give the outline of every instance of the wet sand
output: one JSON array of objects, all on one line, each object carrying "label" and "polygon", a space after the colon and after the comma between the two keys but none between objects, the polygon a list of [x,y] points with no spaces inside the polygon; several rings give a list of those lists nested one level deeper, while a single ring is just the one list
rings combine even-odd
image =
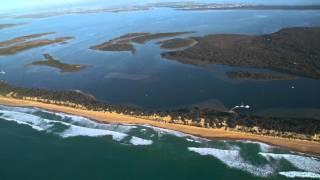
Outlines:
[{"label": "wet sand", "polygon": [[55,111],[67,113],[85,117],[101,122],[110,123],[115,123],[136,124],[138,125],[147,124],[158,127],[174,130],[193,135],[206,138],[213,139],[220,139],[243,140],[249,140],[262,142],[292,150],[316,155],[320,155],[320,143],[316,142],[284,138],[273,137],[269,136],[263,136],[245,133],[230,131],[222,129],[213,129],[191,126],[160,122],[139,118],[129,116],[115,113],[104,112],[85,110],[62,106],[31,101],[14,99],[0,96],[0,104],[12,106],[36,107],[52,111]]}]

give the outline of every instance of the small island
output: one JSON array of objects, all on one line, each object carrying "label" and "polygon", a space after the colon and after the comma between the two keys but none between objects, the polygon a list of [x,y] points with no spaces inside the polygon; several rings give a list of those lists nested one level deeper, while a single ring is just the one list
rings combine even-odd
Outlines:
[{"label": "small island", "polygon": [[320,37],[320,28],[316,27],[313,28],[303,27],[301,28],[287,28],[271,34],[255,36],[232,34],[227,34],[209,35],[202,37],[193,37],[198,43],[192,47],[182,50],[163,52],[162,57],[169,60],[176,60],[183,63],[196,65],[217,64],[232,66],[250,67],[259,68],[267,68],[279,72],[283,72],[299,76],[303,76],[311,78],[320,79]]},{"label": "small island", "polygon": [[240,71],[236,72],[227,72],[226,74],[230,79],[235,80],[245,80],[262,81],[266,81],[283,80],[293,80],[297,79],[297,77],[292,75],[275,73],[254,72],[245,71]]},{"label": "small island", "polygon": [[57,60],[54,58],[49,54],[45,54],[43,55],[45,59],[46,60],[39,61],[35,61],[30,65],[37,66],[46,66],[56,68],[60,70],[60,72],[77,72],[82,70],[88,66],[83,65],[73,64],[69,64],[63,63],[58,60]]},{"label": "small island", "polygon": [[0,24],[0,30],[8,28],[10,28],[18,26],[24,25],[27,23],[20,23],[16,24]]},{"label": "small island", "polygon": [[157,43],[161,45],[160,47],[164,49],[175,49],[186,48],[191,47],[197,44],[197,41],[193,39],[189,38],[191,39],[177,38],[173,38],[175,39],[164,40]]},{"label": "small island", "polygon": [[129,33],[116,38],[110,40],[101,44],[93,46],[90,49],[98,50],[103,51],[129,51],[134,54],[136,50],[133,43],[143,44],[149,41],[154,40],[165,38],[168,38],[177,36],[192,33],[190,32],[177,32],[157,33],[146,33],[142,32],[144,33]]},{"label": "small island", "polygon": [[11,55],[22,52],[23,51],[43,46],[54,44],[63,44],[72,39],[74,38],[69,36],[68,36],[49,39],[39,39],[31,40],[33,39],[52,34],[54,33],[51,32],[47,33],[42,33],[23,36],[0,42],[0,56],[3,55]]}]

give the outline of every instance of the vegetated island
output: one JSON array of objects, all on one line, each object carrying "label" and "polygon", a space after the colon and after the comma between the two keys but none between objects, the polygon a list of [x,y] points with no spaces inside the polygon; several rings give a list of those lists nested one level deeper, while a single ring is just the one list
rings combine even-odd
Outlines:
[{"label": "vegetated island", "polygon": [[39,38],[45,36],[53,34],[56,34],[53,32],[49,32],[47,33],[41,33],[29,35],[25,35],[25,36],[18,37],[4,41],[0,42],[0,47],[10,46],[15,44],[17,43],[21,43],[35,38]]},{"label": "vegetated island", "polygon": [[10,28],[23,25],[28,24],[26,23],[19,23],[15,24],[0,24],[0,30],[8,28]]},{"label": "vegetated island", "polygon": [[280,72],[303,76],[311,78],[320,79],[320,27],[305,27],[301,28],[287,28],[271,34],[265,35],[255,36],[231,34],[209,35],[202,37],[192,37],[199,43],[187,49],[167,52],[162,52],[162,57],[171,60],[176,60],[184,63],[196,65],[217,64],[236,66],[260,68],[266,68]]},{"label": "vegetated island", "polygon": [[193,39],[176,38],[172,39],[166,40],[164,40],[157,43],[161,45],[159,46],[164,49],[177,49],[191,47],[197,44],[197,41]]},{"label": "vegetated island", "polygon": [[110,40],[101,44],[90,47],[90,49],[104,51],[129,51],[133,53],[135,53],[136,50],[133,43],[143,44],[149,41],[164,38],[168,38],[191,33],[193,32],[177,32],[157,33],[148,33],[142,32],[144,33],[129,33],[116,38]]},{"label": "vegetated island", "polygon": [[73,39],[73,37],[68,36],[49,39],[35,39],[33,38],[38,38],[44,36],[50,35],[51,34],[55,34],[52,32],[48,32],[50,33],[43,33],[28,35],[19,37],[4,41],[0,42],[0,56],[3,55],[11,55],[27,50],[43,46],[54,44],[61,44],[65,43],[69,40]]},{"label": "vegetated island", "polygon": [[88,66],[76,64],[69,64],[63,63],[53,57],[49,54],[45,54],[43,55],[45,59],[45,60],[31,62],[33,63],[29,65],[38,66],[46,66],[56,68],[60,70],[60,72],[77,72],[82,70]]},{"label": "vegetated island", "polygon": [[261,81],[265,81],[282,80],[293,80],[297,79],[297,77],[292,75],[275,73],[256,72],[244,71],[234,71],[230,72],[227,72],[226,74],[230,79],[235,80],[248,80]]},{"label": "vegetated island", "polygon": [[166,110],[148,110],[141,108],[129,106],[103,103],[98,101],[90,95],[76,91],[56,91],[32,88],[23,88],[11,85],[4,82],[0,82],[0,104],[19,106],[29,106],[42,108],[54,111],[58,111],[83,116],[104,122],[111,123],[148,124],[155,126],[175,130],[194,135],[209,138],[234,139],[243,139],[259,141],[303,152],[320,155],[320,121],[313,119],[301,119],[295,118],[258,116],[254,115],[239,113],[218,111],[214,109],[197,107]]}]

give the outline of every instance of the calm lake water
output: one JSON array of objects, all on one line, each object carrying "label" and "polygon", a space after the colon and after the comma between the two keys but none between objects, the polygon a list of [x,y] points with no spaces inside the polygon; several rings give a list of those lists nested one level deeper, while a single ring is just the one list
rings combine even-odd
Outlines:
[{"label": "calm lake water", "polygon": [[[6,29],[0,31],[0,41],[24,35],[47,32],[58,32],[54,36],[75,36],[69,44],[47,46],[30,50],[11,56],[0,56],[0,69],[5,71],[7,75],[0,75],[0,79],[19,86],[45,88],[59,90],[73,90],[78,89],[94,95],[101,101],[134,105],[146,108],[173,108],[198,104],[207,104],[227,109],[242,103],[251,105],[251,112],[286,109],[288,114],[293,110],[302,110],[297,112],[320,112],[320,81],[301,77],[297,80],[260,82],[248,81],[236,81],[228,79],[225,73],[229,71],[246,69],[219,65],[195,66],[163,59],[159,56],[162,51],[154,40],[142,45],[136,45],[137,51],[134,55],[128,52],[102,52],[90,50],[89,47],[127,33],[138,32],[164,32],[189,31],[196,32],[189,36],[202,36],[208,34],[231,33],[257,35],[271,33],[287,27],[308,26],[320,26],[320,11],[258,11],[236,10],[214,11],[177,11],[165,8],[146,11],[119,13],[80,14],[37,19],[19,19],[1,18],[0,23],[27,22],[27,25]],[[252,142],[215,141],[198,138],[176,132],[142,126],[108,125],[99,124],[84,118],[58,113],[47,112],[38,109],[12,108],[0,106],[0,180],[29,179],[133,179],[202,179],[262,179],[266,178],[277,179],[284,179],[289,176],[304,175],[308,177],[320,177],[320,159]],[[49,53],[63,62],[89,65],[84,71],[73,73],[61,73],[55,68],[26,66],[36,60],[43,60],[43,53]],[[266,69],[248,69],[259,71],[270,71]]]}]

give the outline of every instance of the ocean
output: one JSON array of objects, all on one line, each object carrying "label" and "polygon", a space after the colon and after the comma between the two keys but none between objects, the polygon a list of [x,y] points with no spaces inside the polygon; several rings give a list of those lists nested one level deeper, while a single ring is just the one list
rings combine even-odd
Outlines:
[{"label": "ocean", "polygon": [[50,112],[43,109],[0,106],[0,176],[0,180],[37,179],[96,179],[129,180],[142,179],[174,179],[178,180],[197,179],[218,179],[222,180],[237,179],[285,179],[289,177],[311,177],[320,178],[320,158],[293,152],[269,145],[250,141],[212,140],[197,137],[179,132],[158,128],[147,125],[104,124],[82,117],[55,112]]}]

